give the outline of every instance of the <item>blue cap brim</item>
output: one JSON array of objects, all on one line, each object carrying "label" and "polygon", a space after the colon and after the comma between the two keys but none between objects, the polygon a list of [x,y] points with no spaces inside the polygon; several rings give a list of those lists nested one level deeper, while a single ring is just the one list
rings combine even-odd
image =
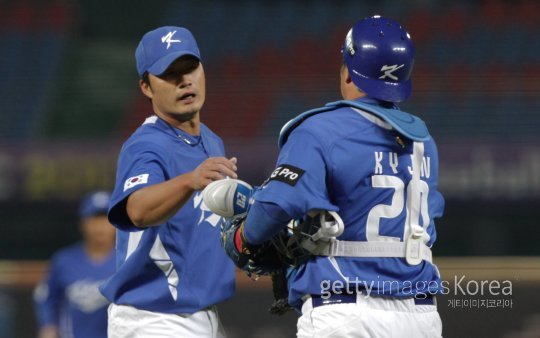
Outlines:
[{"label": "blue cap brim", "polygon": [[110,201],[110,193],[103,191],[99,191],[85,196],[82,200],[79,209],[79,214],[81,219],[92,217],[99,215],[106,215],[108,212]]},{"label": "blue cap brim", "polygon": [[401,102],[406,100],[411,94],[411,81],[410,79],[401,83],[389,82],[367,78],[350,71],[350,76],[353,82],[357,87],[370,96],[380,100],[392,102]]},{"label": "blue cap brim", "polygon": [[200,56],[194,53],[187,51],[178,51],[180,52],[172,53],[168,54],[154,63],[151,67],[148,68],[148,72],[156,76],[163,74],[166,70],[174,61],[183,56],[188,55],[193,56],[202,61]]}]

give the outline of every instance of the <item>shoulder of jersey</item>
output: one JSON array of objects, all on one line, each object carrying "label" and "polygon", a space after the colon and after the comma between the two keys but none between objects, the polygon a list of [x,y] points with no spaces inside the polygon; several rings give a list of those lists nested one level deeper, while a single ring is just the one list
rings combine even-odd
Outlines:
[{"label": "shoulder of jersey", "polygon": [[205,135],[216,139],[221,140],[221,138],[208,127],[203,123],[200,124],[201,130],[201,132],[205,133]]},{"label": "shoulder of jersey", "polygon": [[324,112],[313,115],[306,119],[295,129],[300,130],[306,130],[318,136],[322,136],[326,138],[333,138],[335,134],[336,136],[348,131],[352,127],[356,129],[361,125],[358,124],[369,122],[357,113],[349,107],[335,107],[335,108]]},{"label": "shoulder of jersey", "polygon": [[144,144],[155,145],[156,143],[160,143],[161,140],[165,141],[171,137],[163,132],[158,132],[159,128],[156,127],[155,124],[145,123],[138,127],[138,129],[125,141],[125,146],[139,145]]},{"label": "shoulder of jersey", "polygon": [[76,243],[60,249],[53,255],[53,259],[58,260],[73,259],[73,256],[76,256],[81,254],[84,253],[83,247],[82,243],[78,242],[79,243]]}]

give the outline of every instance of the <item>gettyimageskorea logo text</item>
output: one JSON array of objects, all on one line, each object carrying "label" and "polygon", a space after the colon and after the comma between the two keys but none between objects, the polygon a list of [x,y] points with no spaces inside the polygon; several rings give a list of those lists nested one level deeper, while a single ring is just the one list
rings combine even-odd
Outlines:
[{"label": "gettyimageskorea logo text", "polygon": [[512,280],[475,280],[467,279],[467,275],[455,276],[450,280],[415,281],[379,280],[381,279],[367,281],[359,278],[345,278],[345,281],[339,280],[332,281],[324,280],[320,282],[321,295],[322,299],[328,299],[334,294],[349,294],[360,293],[366,296],[395,296],[399,293],[399,297],[408,298],[424,299],[432,295],[443,295],[448,301],[448,306],[452,308],[511,308],[513,304],[512,295],[513,289]]}]

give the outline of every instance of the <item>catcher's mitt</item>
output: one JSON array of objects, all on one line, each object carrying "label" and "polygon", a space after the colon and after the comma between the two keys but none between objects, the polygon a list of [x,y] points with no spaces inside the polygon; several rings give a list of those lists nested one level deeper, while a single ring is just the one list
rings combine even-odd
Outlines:
[{"label": "catcher's mitt", "polygon": [[278,252],[271,241],[266,242],[260,245],[250,245],[245,241],[243,233],[243,228],[246,217],[244,216],[233,219],[225,219],[222,221],[221,234],[221,243],[227,254],[235,264],[239,268],[245,271],[249,277],[256,278],[263,275],[269,275],[283,268],[284,260],[281,253]]}]

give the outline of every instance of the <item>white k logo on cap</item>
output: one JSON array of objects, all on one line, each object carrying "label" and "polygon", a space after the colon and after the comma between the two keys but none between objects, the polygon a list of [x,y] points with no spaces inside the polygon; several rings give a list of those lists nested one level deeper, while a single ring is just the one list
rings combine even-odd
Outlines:
[{"label": "white k logo on cap", "polygon": [[162,43],[167,43],[167,48],[168,50],[171,45],[171,43],[179,43],[182,41],[180,40],[172,40],[172,39],[174,35],[177,31],[176,30],[172,32],[170,32],[162,37],[161,38]]}]

